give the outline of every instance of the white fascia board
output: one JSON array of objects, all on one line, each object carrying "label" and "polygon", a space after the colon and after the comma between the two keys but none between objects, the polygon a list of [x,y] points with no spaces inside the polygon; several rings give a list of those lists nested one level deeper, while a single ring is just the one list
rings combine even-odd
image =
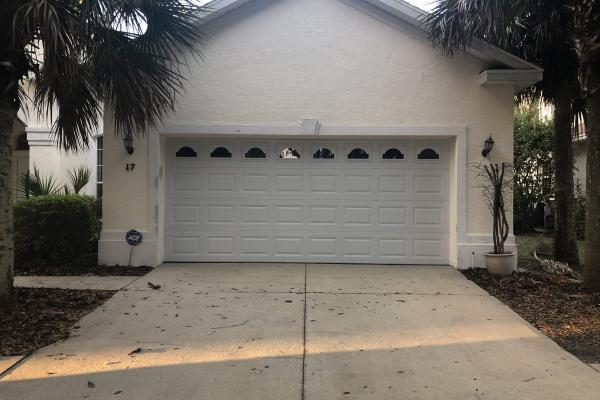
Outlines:
[{"label": "white fascia board", "polygon": [[213,0],[203,6],[205,11],[202,16],[202,23],[205,24],[214,20],[251,1],[252,0]]},{"label": "white fascia board", "polygon": [[479,82],[481,86],[494,85],[513,85],[517,91],[528,87],[542,80],[543,78],[543,70],[537,69],[522,69],[518,70],[508,69],[504,69],[484,70],[479,75]]}]

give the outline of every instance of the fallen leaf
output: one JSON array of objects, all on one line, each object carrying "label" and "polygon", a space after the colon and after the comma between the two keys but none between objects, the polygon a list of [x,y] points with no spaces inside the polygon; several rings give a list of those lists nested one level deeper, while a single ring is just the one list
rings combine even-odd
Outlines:
[{"label": "fallen leaf", "polygon": [[148,286],[152,289],[155,290],[159,290],[161,287],[161,285],[155,284],[151,282],[147,282]]}]

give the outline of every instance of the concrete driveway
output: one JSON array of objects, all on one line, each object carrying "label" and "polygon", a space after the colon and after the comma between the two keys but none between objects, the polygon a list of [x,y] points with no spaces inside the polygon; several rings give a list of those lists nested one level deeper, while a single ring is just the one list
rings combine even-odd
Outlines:
[{"label": "concrete driveway", "polygon": [[[29,357],[0,380],[0,399],[208,399],[280,400],[383,399],[597,399],[600,392],[600,374],[565,351],[450,267],[414,267],[281,264],[167,264],[127,286],[99,309],[84,318],[75,334],[67,341],[46,347]],[[149,289],[147,281],[162,285],[160,290]]]}]

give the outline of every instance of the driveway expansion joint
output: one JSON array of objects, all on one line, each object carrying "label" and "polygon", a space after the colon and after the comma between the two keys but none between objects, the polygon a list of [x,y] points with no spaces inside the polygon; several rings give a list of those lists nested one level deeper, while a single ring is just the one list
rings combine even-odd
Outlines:
[{"label": "driveway expansion joint", "polygon": [[304,293],[303,316],[303,344],[302,367],[302,371],[301,394],[301,399],[305,400],[306,363],[306,353],[307,331],[307,282],[308,264],[304,264]]}]

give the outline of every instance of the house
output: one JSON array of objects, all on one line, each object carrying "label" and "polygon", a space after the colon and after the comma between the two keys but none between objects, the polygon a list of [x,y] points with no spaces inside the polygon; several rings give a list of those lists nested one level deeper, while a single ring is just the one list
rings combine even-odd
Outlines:
[{"label": "house", "polygon": [[[203,26],[209,39],[203,62],[191,65],[185,95],[179,100],[177,112],[161,126],[142,137],[134,137],[128,152],[121,137],[115,137],[110,109],[105,110],[103,149],[103,227],[98,249],[101,264],[157,265],[163,262],[291,262],[417,264],[448,264],[462,268],[483,265],[483,254],[492,249],[491,219],[468,163],[481,162],[483,142],[491,135],[496,143],[490,156],[497,161],[513,160],[513,93],[542,79],[542,69],[479,40],[454,59],[443,58],[429,43],[421,19],[422,11],[401,0],[213,0]],[[132,248],[124,239],[131,228],[143,233],[141,245]],[[514,239],[511,235],[507,249],[514,250]]]},{"label": "house", "polygon": [[574,164],[575,164],[574,172],[575,178],[575,184],[579,184],[582,192],[585,197],[586,189],[586,171],[587,161],[586,144],[587,142],[585,134],[583,136],[573,141]]},{"label": "house", "polygon": [[[32,104],[25,104],[18,113],[18,119],[13,126],[13,152],[11,184],[12,198],[16,200],[24,197],[23,189],[18,186],[18,177],[37,168],[44,179],[52,178],[58,187],[62,188],[68,182],[67,171],[81,167],[88,167],[91,172],[90,182],[83,189],[83,193],[94,196],[101,196],[102,184],[102,125],[96,131],[90,133],[91,139],[89,148],[78,152],[65,151],[59,148],[53,134],[53,127],[55,115],[38,115]],[[33,78],[25,81],[23,85],[23,89],[27,95],[25,101],[29,102],[33,97],[35,81]]]}]

